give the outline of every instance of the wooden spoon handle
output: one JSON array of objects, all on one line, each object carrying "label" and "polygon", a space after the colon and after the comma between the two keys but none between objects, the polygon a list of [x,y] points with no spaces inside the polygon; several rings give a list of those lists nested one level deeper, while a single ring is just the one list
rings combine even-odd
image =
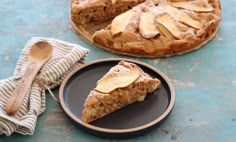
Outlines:
[{"label": "wooden spoon handle", "polygon": [[7,103],[5,108],[6,112],[10,115],[13,115],[17,113],[24,101],[24,99],[29,90],[34,79],[40,67],[35,64],[37,63],[32,62],[27,65],[27,67],[25,73],[20,81],[16,87],[13,93],[9,99]]}]

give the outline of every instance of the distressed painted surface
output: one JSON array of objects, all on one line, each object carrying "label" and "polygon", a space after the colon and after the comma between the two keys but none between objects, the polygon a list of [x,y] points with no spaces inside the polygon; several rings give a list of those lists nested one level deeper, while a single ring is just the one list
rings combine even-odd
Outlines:
[{"label": "distressed painted surface", "polygon": [[[181,56],[177,56],[169,58],[153,59],[143,59],[133,58],[147,63],[154,66],[163,72],[171,79],[176,91],[176,101],[174,109],[169,118],[159,127],[150,133],[140,137],[121,141],[138,142],[143,141],[152,142],[166,142],[170,141],[183,142],[219,142],[224,141],[231,142],[235,142],[236,136],[236,45],[236,23],[235,19],[236,9],[236,0],[222,0],[222,15],[223,19],[221,27],[216,36],[213,40],[202,48],[194,52]],[[34,36],[52,37],[79,44],[90,49],[90,53],[87,62],[102,58],[115,57],[122,57],[92,47],[83,41],[74,33],[70,29],[68,25],[69,9],[69,0],[48,0],[44,1],[40,0],[23,1],[15,0],[0,0],[0,79],[8,78],[13,75],[14,68],[23,47],[27,40]],[[0,142],[6,141],[13,142],[17,141],[32,142],[48,142],[54,141],[61,142],[81,141],[86,142],[117,141],[115,140],[106,140],[92,136],[82,131],[73,124],[66,116],[59,105],[48,96],[47,99],[47,111],[42,115],[39,118],[35,132],[33,136],[24,136],[17,134],[8,137],[4,136],[0,136]],[[58,94],[58,88],[53,91]]]}]

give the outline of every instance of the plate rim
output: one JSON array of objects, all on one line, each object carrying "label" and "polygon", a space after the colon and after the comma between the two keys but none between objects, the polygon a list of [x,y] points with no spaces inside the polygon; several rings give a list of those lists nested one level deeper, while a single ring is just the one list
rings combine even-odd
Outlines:
[{"label": "plate rim", "polygon": [[[85,127],[93,130],[102,132],[111,133],[126,133],[138,131],[151,127],[165,119],[172,110],[174,106],[175,98],[175,91],[173,86],[170,80],[166,75],[156,68],[150,65],[143,62],[131,59],[123,58],[107,58],[103,59],[100,59],[92,61],[88,63],[86,63],[78,67],[68,74],[64,79],[60,87],[59,92],[59,101],[62,107],[66,114],[76,122]],[[66,84],[71,77],[77,72],[82,69],[95,64],[103,62],[116,61],[120,61],[122,60],[139,64],[148,68],[159,74],[166,82],[168,86],[170,89],[170,101],[168,106],[164,113],[156,119],[150,122],[140,126],[132,128],[122,129],[113,129],[100,127],[92,125],[88,123],[83,122],[80,118],[76,117],[69,109],[65,103],[65,101],[63,98],[63,92]]]}]

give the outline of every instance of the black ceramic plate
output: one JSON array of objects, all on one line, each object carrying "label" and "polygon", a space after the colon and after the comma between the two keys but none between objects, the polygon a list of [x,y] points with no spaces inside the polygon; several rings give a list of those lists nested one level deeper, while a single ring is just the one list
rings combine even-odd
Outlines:
[{"label": "black ceramic plate", "polygon": [[[121,138],[139,135],[144,133],[163,121],[169,114],[174,106],[175,96],[174,90],[172,85],[168,78],[165,75],[155,68],[146,64],[134,60],[117,58],[107,59],[100,60],[87,64],[68,75],[61,85],[60,90],[59,96],[62,107],[67,114],[71,118],[82,128],[93,134],[101,136]],[[120,60],[124,60],[135,63],[143,69],[147,73],[151,76],[157,78],[161,80],[161,87],[152,93],[148,95],[143,102],[136,102],[110,114],[89,124],[85,123],[81,120],[81,114],[85,100],[91,90],[96,86],[96,82],[112,67],[116,65]]]}]

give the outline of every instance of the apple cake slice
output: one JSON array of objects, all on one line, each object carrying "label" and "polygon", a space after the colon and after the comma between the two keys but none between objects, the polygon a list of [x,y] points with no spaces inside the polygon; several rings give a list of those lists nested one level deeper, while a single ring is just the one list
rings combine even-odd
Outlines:
[{"label": "apple cake slice", "polygon": [[97,86],[92,90],[85,101],[84,106],[82,113],[82,120],[88,123],[93,121],[104,116],[121,108],[129,104],[139,101],[143,101],[146,95],[154,91],[159,87],[161,83],[159,79],[154,79],[147,74],[143,72],[144,71],[135,64],[123,61],[120,61],[117,65],[113,67],[97,82]]}]

